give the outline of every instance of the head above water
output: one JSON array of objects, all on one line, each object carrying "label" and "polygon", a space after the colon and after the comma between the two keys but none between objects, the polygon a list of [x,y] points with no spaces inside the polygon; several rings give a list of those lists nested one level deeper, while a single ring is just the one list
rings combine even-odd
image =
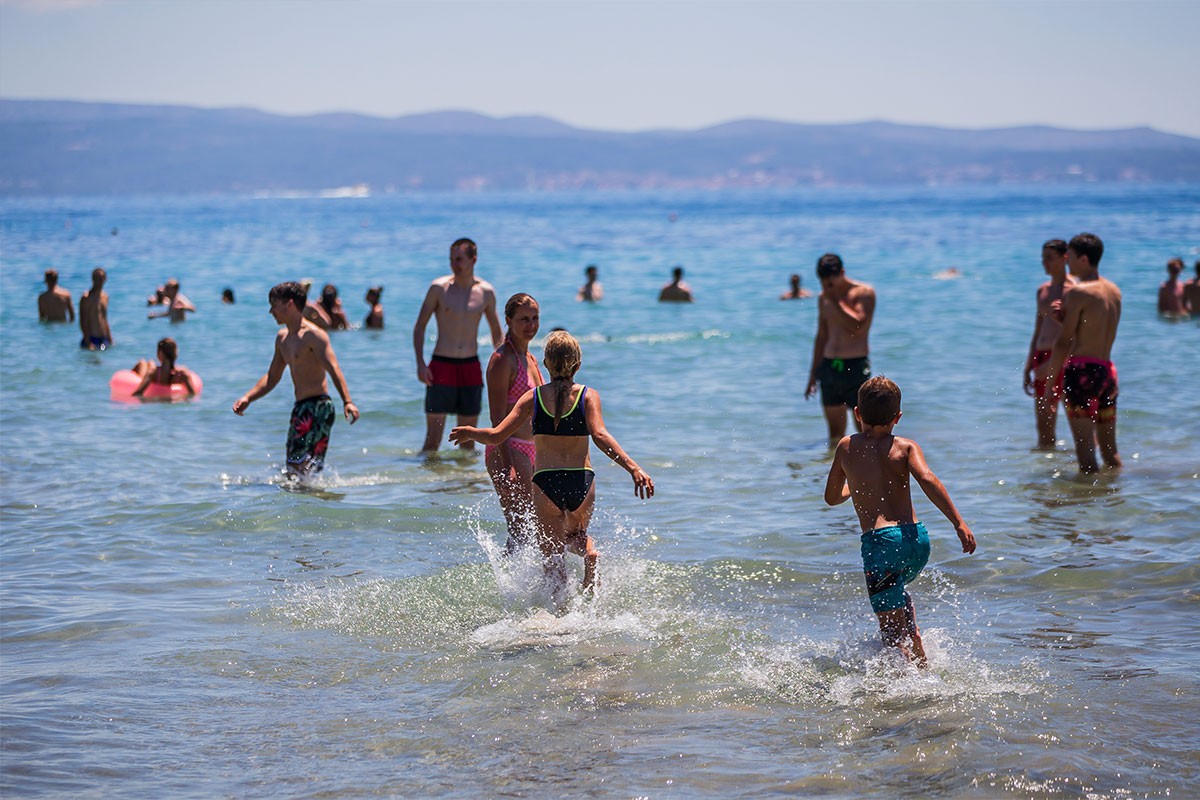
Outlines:
[{"label": "head above water", "polygon": [[320,304],[324,307],[326,311],[332,312],[338,300],[338,289],[332,284],[325,284],[322,290],[320,300]]},{"label": "head above water", "polygon": [[53,288],[57,285],[59,278],[57,270],[53,269],[47,269],[44,273],[44,280],[48,288]]},{"label": "head above water", "polygon": [[592,263],[585,268],[585,273],[586,277],[590,280],[595,280],[598,275],[598,267]]},{"label": "head above water", "polygon": [[857,399],[857,413],[864,426],[880,426],[887,425],[895,421],[901,410],[901,390],[894,382],[881,375],[870,379],[860,387]]},{"label": "head above water", "polygon": [[277,302],[285,303],[292,302],[296,308],[302,310],[307,303],[307,291],[305,286],[298,282],[290,281],[278,284],[270,289],[268,297],[269,302],[272,306]]},{"label": "head above water", "polygon": [[231,304],[235,303],[235,297],[233,289],[228,287],[222,290],[222,302],[224,303]]},{"label": "head above water", "polygon": [[165,365],[173,367],[177,357],[177,342],[172,338],[168,337],[160,340],[157,346],[157,352],[160,360]]},{"label": "head above water", "polygon": [[366,297],[366,301],[369,303],[374,304],[378,303],[381,297],[384,288],[381,284],[381,286],[367,288]]},{"label": "head above water", "polygon": [[684,270],[682,266],[675,266],[672,271],[673,278],[675,282],[681,281],[684,273]]},{"label": "head above water", "polygon": [[1105,249],[1100,238],[1094,234],[1088,233],[1081,233],[1072,238],[1068,245],[1068,250],[1076,256],[1086,258],[1092,268],[1098,268]]},{"label": "head above water", "polygon": [[1184,268],[1184,263],[1182,258],[1176,257],[1171,259],[1167,263],[1167,271],[1172,278],[1178,277],[1182,272]]},{"label": "head above water", "polygon": [[581,350],[578,342],[572,335],[565,331],[554,331],[547,337],[543,349],[544,356],[543,362],[552,378],[561,378],[572,379],[581,365]]},{"label": "head above water", "polygon": [[104,269],[97,267],[92,271],[92,277],[93,287],[102,287],[106,280],[106,273]]},{"label": "head above water", "polygon": [[842,260],[838,255],[831,253],[826,253],[818,259],[816,267],[816,272],[818,279],[823,280],[840,275],[844,273],[844,266]]}]

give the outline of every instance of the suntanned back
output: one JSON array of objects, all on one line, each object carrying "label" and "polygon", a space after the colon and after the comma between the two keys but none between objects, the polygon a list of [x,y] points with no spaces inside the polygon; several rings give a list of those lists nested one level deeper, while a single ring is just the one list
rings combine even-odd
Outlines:
[{"label": "suntanned back", "polygon": [[842,463],[852,497],[852,501],[863,531],[916,521],[910,491],[909,453],[911,441],[891,435],[877,436],[860,433],[845,438],[839,446],[842,451]]}]

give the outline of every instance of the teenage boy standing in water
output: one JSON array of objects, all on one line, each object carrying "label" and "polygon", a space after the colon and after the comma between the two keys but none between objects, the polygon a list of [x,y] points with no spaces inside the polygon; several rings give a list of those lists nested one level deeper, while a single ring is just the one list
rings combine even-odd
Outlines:
[{"label": "teenage boy standing in water", "polygon": [[1111,352],[1121,315],[1122,296],[1117,286],[1099,275],[1098,268],[1104,250],[1101,238],[1089,233],[1081,233],[1068,243],[1067,260],[1070,273],[1080,281],[1064,297],[1062,329],[1053,349],[1050,361],[1052,369],[1048,379],[1062,384],[1065,407],[1075,443],[1080,470],[1085,473],[1097,472],[1096,447],[1098,443],[1105,465],[1114,469],[1122,466],[1115,437],[1118,389],[1117,371],[1111,360]]},{"label": "teenage boy standing in water", "polygon": [[276,336],[274,356],[267,372],[250,391],[235,402],[232,410],[241,417],[250,404],[270,392],[280,380],[285,366],[290,369],[296,401],[292,413],[287,444],[287,468],[290,475],[305,475],[322,470],[335,415],[335,406],[327,393],[326,372],[331,376],[344,404],[344,414],[352,425],[359,417],[359,411],[352,401],[327,333],[304,319],[303,312],[307,302],[307,291],[295,281],[275,285],[269,292],[270,312],[277,323],[285,326]]},{"label": "teenage boy standing in water", "polygon": [[1050,280],[1040,286],[1036,293],[1036,308],[1035,325],[1024,369],[1023,387],[1026,394],[1035,398],[1035,415],[1038,434],[1038,449],[1053,450],[1056,443],[1056,420],[1061,388],[1047,381],[1051,368],[1050,359],[1053,346],[1061,331],[1060,313],[1063,297],[1075,280],[1067,274],[1067,243],[1060,239],[1051,239],[1043,245],[1041,258],[1043,267]]},{"label": "teenage boy standing in water", "polygon": [[[466,238],[455,241],[450,248],[451,274],[432,280],[412,331],[418,380],[427,386],[425,404],[427,431],[422,450],[429,453],[437,450],[443,434],[446,414],[457,414],[458,426],[475,426],[482,406],[483,375],[477,353],[479,320],[486,315],[494,348],[500,348],[503,336],[496,308],[495,292],[491,284],[474,276],[477,253],[476,243]],[[424,340],[426,327],[431,316],[437,320],[437,338],[430,363],[424,361]],[[473,449],[473,442],[462,443],[463,449]]]},{"label": "teenage boy standing in water", "polygon": [[[869,599],[878,619],[884,645],[897,647],[910,661],[915,658],[919,666],[926,667],[926,655],[916,622],[914,605],[904,586],[915,578],[929,559],[930,545],[925,525],[917,520],[911,499],[910,476],[916,480],[925,494],[952,524],[966,554],[976,550],[975,537],[955,507],[942,483],[928,466],[917,443],[891,434],[902,414],[899,386],[882,375],[866,381],[858,392],[855,416],[862,432],[844,438],[837,444],[823,497],[828,505],[837,505],[851,498],[862,528],[861,552]],[[912,641],[911,652],[904,640],[906,636]]]},{"label": "teenage boy standing in water", "polygon": [[822,403],[828,426],[830,447],[834,445],[845,435],[848,413],[856,407],[859,387],[870,377],[868,337],[876,302],[875,290],[870,286],[847,278],[839,255],[827,253],[818,260],[816,271],[823,289],[819,297],[818,326],[805,396],[810,399],[816,392],[816,385],[820,382]]}]

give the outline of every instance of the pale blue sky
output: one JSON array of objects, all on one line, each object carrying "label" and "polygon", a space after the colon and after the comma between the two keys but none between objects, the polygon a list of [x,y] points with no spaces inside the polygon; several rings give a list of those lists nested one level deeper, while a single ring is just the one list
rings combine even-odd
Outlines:
[{"label": "pale blue sky", "polygon": [[257,108],[289,114],[350,110],[384,117],[444,109],[469,109],[493,115],[542,114],[582,127],[618,130],[693,128],[749,116],[803,122],[891,121],[975,128],[1039,123],[1078,128],[1149,126],[1200,137],[1200,74],[1195,51],[1200,2],[855,2],[507,2],[387,2],[379,0],[0,0],[0,96]]}]

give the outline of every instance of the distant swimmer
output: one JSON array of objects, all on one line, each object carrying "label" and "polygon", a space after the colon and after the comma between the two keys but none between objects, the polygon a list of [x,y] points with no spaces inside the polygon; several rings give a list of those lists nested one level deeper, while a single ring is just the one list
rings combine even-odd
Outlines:
[{"label": "distant swimmer", "polygon": [[582,361],[579,343],[567,332],[555,332],[546,338],[543,359],[552,383],[528,389],[498,426],[486,429],[465,426],[453,428],[449,439],[457,443],[476,441],[498,446],[531,422],[535,452],[536,470],[533,475],[533,500],[538,523],[539,543],[548,575],[561,575],[561,556],[567,551],[584,558],[583,590],[589,590],[596,584],[599,553],[587,532],[594,508],[595,492],[589,449],[589,436],[602,452],[632,475],[635,496],[646,499],[654,495],[654,481],[631,459],[605,427],[599,394],[595,389],[573,382]]},{"label": "distant swimmer", "polygon": [[47,269],[43,275],[47,290],[38,296],[38,305],[39,321],[44,322],[74,322],[76,318],[71,296],[69,291],[58,285],[59,276],[56,269]]},{"label": "distant swimmer", "polygon": [[[450,262],[452,273],[432,280],[412,331],[418,381],[426,385],[425,406],[427,429],[422,451],[435,452],[442,440],[446,414],[456,414],[459,425],[469,426],[476,422],[482,406],[483,376],[478,357],[478,331],[480,320],[486,317],[494,349],[502,344],[502,332],[496,308],[495,292],[491,284],[475,276],[474,271],[477,258],[477,245],[466,238],[455,241],[450,248]],[[436,319],[438,336],[429,363],[424,360],[425,331],[431,317]],[[474,449],[470,441],[463,441],[463,449]]]},{"label": "distant swimmer", "polygon": [[835,445],[846,432],[848,414],[856,406],[859,387],[870,377],[869,346],[868,339],[876,302],[875,291],[870,285],[847,279],[841,257],[832,253],[827,253],[818,259],[816,271],[822,287],[818,303],[818,325],[805,397],[810,398],[815,395],[819,381],[823,408],[828,426],[830,446]]},{"label": "distant swimmer", "polygon": [[222,304],[235,304],[235,297],[233,288],[226,287],[222,292]]},{"label": "distant swimmer", "polygon": [[585,269],[586,283],[580,288],[577,294],[577,301],[590,302],[596,302],[603,299],[603,286],[598,280],[598,266],[594,265],[588,265]]},{"label": "distant swimmer", "polygon": [[113,340],[107,317],[108,303],[108,296],[103,287],[106,281],[106,272],[101,268],[95,268],[92,273],[92,287],[81,296],[79,303],[79,322],[82,334],[80,347],[89,350],[104,350],[112,346]]},{"label": "distant swimmer", "polygon": [[1073,238],[1068,245],[1067,260],[1070,273],[1080,281],[1064,296],[1062,329],[1052,351],[1048,380],[1062,385],[1065,407],[1075,443],[1080,470],[1086,474],[1098,471],[1096,452],[1097,443],[1106,466],[1114,469],[1122,466],[1115,435],[1116,427],[1118,387],[1117,371],[1111,360],[1111,352],[1121,315],[1122,295],[1116,284],[1100,276],[1098,268],[1103,252],[1103,244],[1095,234],[1083,233]]},{"label": "distant swimmer", "polygon": [[292,412],[287,441],[287,470],[290,475],[307,475],[323,469],[331,431],[336,415],[335,406],[328,394],[326,374],[331,378],[343,402],[345,416],[352,425],[361,415],[352,401],[328,334],[303,318],[307,298],[304,288],[294,281],[276,285],[269,292],[270,313],[277,323],[286,326],[276,335],[274,356],[267,372],[252,389],[235,402],[232,410],[241,417],[251,403],[269,393],[280,381],[285,367],[290,369],[296,401]]},{"label": "distant swimmer", "polygon": [[322,290],[321,296],[316,303],[310,302],[306,304],[303,314],[306,319],[323,330],[330,331],[341,331],[349,328],[349,321],[339,298],[336,286],[327,283]]},{"label": "distant swimmer", "polygon": [[[859,390],[855,411],[861,432],[841,439],[837,444],[824,493],[825,502],[832,506],[851,499],[861,526],[861,555],[869,600],[877,616],[884,645],[898,647],[906,658],[924,668],[927,663],[913,603],[906,589],[926,565],[931,551],[926,526],[917,519],[911,499],[910,478],[915,479],[924,493],[953,526],[965,554],[977,549],[974,535],[957,510],[943,484],[930,469],[917,442],[892,435],[902,415],[900,388],[883,375],[869,379]],[[911,640],[911,650],[904,641]]]},{"label": "distant swimmer", "polygon": [[950,267],[934,274],[934,279],[939,280],[954,280],[962,277],[963,273],[956,267]]},{"label": "distant swimmer", "polygon": [[1159,314],[1175,317],[1181,316],[1186,313],[1184,293],[1184,284],[1179,280],[1184,268],[1184,261],[1177,257],[1169,260],[1167,266],[1168,279],[1159,288],[1157,309]]},{"label": "distant swimmer", "polygon": [[801,287],[801,276],[798,274],[791,274],[789,281],[789,290],[780,295],[780,300],[793,300],[811,297],[812,293],[808,290]]},{"label": "distant swimmer", "polygon": [[368,289],[365,296],[365,301],[370,309],[368,314],[364,320],[364,328],[369,329],[384,329],[384,313],[381,298],[383,290],[383,286],[377,286]]},{"label": "distant swimmer", "polygon": [[694,301],[692,290],[682,279],[684,272],[683,267],[677,266],[672,269],[673,280],[662,287],[658,298],[659,302],[680,302],[689,303]]},{"label": "distant swimmer", "polygon": [[151,312],[146,316],[150,319],[161,318],[169,318],[172,323],[183,323],[186,319],[186,314],[197,311],[195,307],[186,296],[180,293],[180,286],[179,281],[173,278],[164,283],[163,290],[164,299],[162,303],[167,308],[160,313]]},{"label": "distant swimmer", "polygon": [[157,354],[158,364],[144,359],[139,361],[132,370],[142,379],[140,383],[132,393],[134,397],[142,397],[151,384],[168,387],[174,385],[182,385],[190,398],[196,394],[189,371],[177,368],[176,364],[178,352],[178,346],[174,339],[168,337],[160,340],[157,346]]},{"label": "distant swimmer", "polygon": [[1051,239],[1043,245],[1041,256],[1043,269],[1050,279],[1037,289],[1035,297],[1036,307],[1035,324],[1023,371],[1023,387],[1026,394],[1035,398],[1035,416],[1039,449],[1052,450],[1056,444],[1056,425],[1057,411],[1061,395],[1061,386],[1047,382],[1051,368],[1050,359],[1053,346],[1061,331],[1062,298],[1075,282],[1067,273],[1067,243],[1060,239]]},{"label": "distant swimmer", "polygon": [[[540,322],[540,310],[535,298],[519,292],[508,299],[504,310],[507,329],[503,343],[492,355],[487,366],[486,381],[491,427],[498,427],[520,399],[531,389],[544,383],[536,358],[529,351],[529,344],[538,333]],[[532,496],[532,479],[535,462],[535,448],[531,423],[527,420],[503,443],[485,447],[485,463],[506,519],[508,534],[506,549],[510,552],[534,538],[535,520]]]},{"label": "distant swimmer", "polygon": [[1194,267],[1195,271],[1195,276],[1192,280],[1187,282],[1184,287],[1184,306],[1186,311],[1193,316],[1200,316],[1200,260],[1196,260]]}]

